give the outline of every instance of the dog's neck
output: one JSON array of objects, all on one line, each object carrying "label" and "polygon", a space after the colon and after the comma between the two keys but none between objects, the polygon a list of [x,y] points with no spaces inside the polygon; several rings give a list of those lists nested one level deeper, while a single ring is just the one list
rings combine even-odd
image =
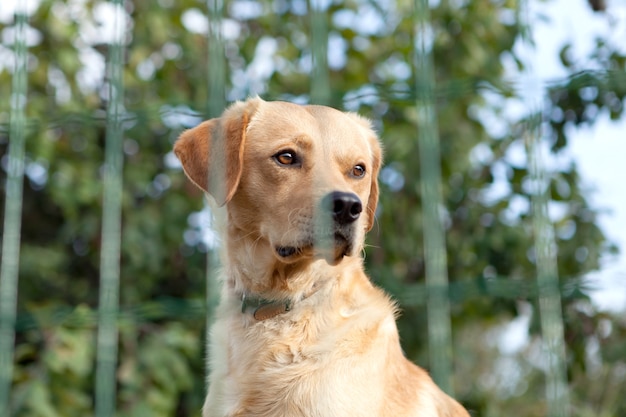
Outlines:
[{"label": "dog's neck", "polygon": [[[226,274],[231,294],[242,300],[242,310],[248,309],[248,299],[251,305],[270,305],[278,311],[284,312],[288,310],[292,304],[300,301],[310,296],[335,278],[336,268],[328,264],[324,259],[310,258],[304,258],[292,263],[284,263],[277,257],[268,241],[254,234],[243,234],[239,231],[235,233],[225,233],[225,260],[224,265],[229,265]],[[342,262],[351,262],[355,259],[345,258]],[[245,236],[236,240],[228,236]]]}]

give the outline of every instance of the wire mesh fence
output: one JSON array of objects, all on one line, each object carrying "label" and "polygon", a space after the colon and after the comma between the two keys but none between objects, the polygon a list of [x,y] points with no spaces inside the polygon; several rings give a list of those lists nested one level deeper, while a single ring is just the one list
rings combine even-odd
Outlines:
[{"label": "wire mesh fence", "polygon": [[[495,399],[466,386],[460,390],[455,368],[462,359],[454,349],[455,330],[466,315],[488,323],[496,313],[509,318],[517,303],[536,306],[543,349],[539,369],[545,374],[544,395],[529,392],[518,397],[546,403],[532,415],[563,416],[571,415],[570,395],[576,370],[566,340],[565,308],[586,299],[589,288],[581,276],[596,265],[602,238],[595,227],[572,249],[559,239],[547,209],[556,198],[591,210],[571,191],[569,199],[553,196],[559,174],[548,170],[541,158],[548,126],[556,131],[563,118],[535,111],[508,126],[507,134],[488,136],[480,118],[467,115],[488,97],[515,98],[518,84],[503,77],[481,78],[482,67],[471,73],[471,62],[457,66],[438,59],[444,37],[461,30],[459,20],[446,15],[472,9],[467,5],[434,6],[425,0],[408,4],[365,1],[346,6],[325,1],[223,2],[159,2],[159,8],[116,0],[80,6],[43,0],[36,11],[19,10],[2,31],[13,30],[13,40],[1,52],[11,51],[13,67],[0,74],[12,78],[10,101],[2,111],[11,115],[3,126],[5,183],[0,316],[0,415],[65,415],[46,388],[30,382],[38,377],[80,379],[81,400],[65,407],[102,417],[116,415],[193,415],[203,388],[203,380],[181,384],[179,391],[158,390],[176,375],[192,374],[189,363],[202,363],[201,343],[187,342],[190,332],[171,323],[208,323],[217,298],[215,240],[203,227],[206,210],[172,194],[196,195],[171,178],[180,170],[170,155],[170,145],[180,130],[221,113],[227,102],[256,93],[272,98],[332,105],[366,112],[380,128],[388,153],[389,168],[380,175],[386,191],[368,260],[374,279],[386,288],[405,310],[404,334],[410,346],[406,353],[422,361],[422,346],[428,345],[426,365],[439,385],[447,392],[455,391],[483,415],[494,415],[485,404]],[[502,218],[510,208],[506,197],[486,203],[475,195],[481,184],[493,184],[493,166],[482,162],[470,164],[466,154],[488,146],[491,161],[507,152],[503,144],[522,141],[527,165],[509,167],[509,179],[523,171],[524,180],[512,185],[516,196],[523,195],[530,207],[518,220],[504,219],[500,223],[513,231],[502,236],[458,226],[455,219],[479,211],[477,222],[491,228],[492,208],[502,204]],[[561,92],[593,88],[610,92],[622,104],[626,81],[623,67],[579,73],[544,86],[542,101],[557,102]],[[138,370],[150,367],[149,359],[138,358],[139,341],[149,340],[150,333],[162,338],[169,351],[152,350],[156,363],[177,362],[170,374],[149,374],[157,399],[137,401]],[[39,240],[38,233],[50,233],[31,216],[48,197],[61,209],[40,214],[54,217],[65,250],[78,260],[96,256],[97,261],[73,263],[42,249],[51,240]],[[75,28],[57,51],[44,41],[32,42],[27,32],[35,27],[53,39],[63,39],[63,16],[75,23],[87,14],[104,14],[103,35],[90,43],[85,33],[95,28]],[[46,304],[47,290],[32,289],[20,275],[57,277],[56,267],[85,280],[77,293],[72,281],[65,283],[67,301]],[[85,370],[46,355],[46,350],[61,338],[67,356],[79,351],[85,355]],[[106,72],[98,82],[77,69],[90,53],[105,58]],[[460,150],[452,149],[466,131],[483,135],[483,146],[475,142]],[[88,329],[92,332],[75,344],[57,329]],[[574,267],[560,267],[556,248],[580,257]],[[500,25],[514,41],[531,22]],[[50,62],[41,79],[28,44]],[[96,161],[74,172],[62,156]],[[154,280],[149,276],[168,273],[190,287],[185,291],[166,279]],[[523,2],[489,6],[519,14]],[[94,358],[75,346],[96,339]],[[43,355],[30,346],[34,334],[42,334]],[[482,238],[467,232],[485,235],[483,242],[467,249],[462,242]],[[621,114],[620,104],[607,98],[611,113]],[[48,180],[37,181],[37,166],[44,166]],[[159,156],[141,160],[143,149],[150,149]],[[456,196],[455,190],[472,181],[464,196]],[[194,218],[173,221],[195,207]],[[28,371],[41,355],[46,366]],[[92,183],[82,186],[80,175],[91,177]],[[158,239],[183,243],[158,246]],[[482,267],[467,268],[463,257]],[[392,52],[380,57],[376,45]],[[162,271],[163,260],[177,268]],[[464,376],[478,380],[479,369]],[[68,194],[77,196],[78,203],[64,200]],[[450,168],[460,160],[467,170]],[[446,125],[457,119],[458,131]],[[82,48],[82,59],[70,56]],[[26,244],[20,240],[20,230],[25,230]],[[64,99],[66,93],[81,100]],[[29,191],[23,204],[22,189]],[[20,257],[21,244],[28,252]]]}]

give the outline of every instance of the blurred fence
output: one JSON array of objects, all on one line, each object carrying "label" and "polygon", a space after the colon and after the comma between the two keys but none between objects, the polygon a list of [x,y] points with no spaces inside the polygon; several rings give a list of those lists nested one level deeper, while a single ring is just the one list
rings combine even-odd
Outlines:
[{"label": "blurred fence", "polygon": [[[560,286],[556,269],[553,231],[547,212],[547,189],[537,143],[540,139],[540,116],[525,131],[535,187],[533,209],[537,255],[537,278],[534,282],[505,279],[479,279],[448,283],[446,268],[445,231],[439,211],[441,196],[440,154],[435,101],[435,82],[428,0],[415,0],[414,79],[414,103],[419,118],[414,136],[419,142],[422,183],[426,283],[399,289],[393,294],[402,305],[427,305],[428,315],[430,365],[434,380],[447,391],[451,392],[452,357],[450,315],[450,303],[477,296],[539,300],[541,321],[548,360],[546,369],[549,416],[568,416],[568,398],[564,361],[563,325],[561,315],[561,297],[569,297],[581,288]],[[183,316],[210,319],[210,306],[215,304],[216,294],[212,271],[215,260],[210,254],[207,272],[207,304],[188,301],[154,302],[128,309],[119,309],[121,216],[124,98],[123,72],[124,62],[124,13],[115,13],[116,33],[109,47],[108,70],[109,102],[106,114],[106,155],[104,163],[104,183],[100,280],[99,316],[76,315],[75,311],[61,309],[52,314],[52,322],[98,323],[97,370],[95,389],[95,410],[98,417],[115,415],[115,386],[117,355],[117,323],[122,316],[131,320]],[[0,416],[8,415],[11,384],[15,329],[22,331],[37,325],[29,315],[16,316],[22,192],[24,172],[24,149],[28,82],[26,36],[27,14],[19,11],[15,17],[15,68],[13,72],[7,180],[2,241],[2,263],[0,287]],[[226,82],[224,45],[220,28],[225,6],[223,0],[208,0],[209,68],[207,82],[210,100],[207,104],[209,118],[218,115],[226,105]],[[330,85],[326,59],[328,53],[328,28],[325,2],[310,0],[310,11],[313,70],[311,74],[310,101],[323,104],[329,101]],[[115,7],[122,7],[122,0],[111,0]]]}]

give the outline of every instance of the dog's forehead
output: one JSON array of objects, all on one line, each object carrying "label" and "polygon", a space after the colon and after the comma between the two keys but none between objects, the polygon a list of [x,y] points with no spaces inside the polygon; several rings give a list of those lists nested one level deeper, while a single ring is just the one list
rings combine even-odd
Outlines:
[{"label": "dog's forehead", "polygon": [[308,132],[314,134],[318,131],[317,121],[305,110],[304,106],[286,102],[262,102],[250,121],[249,131],[263,136],[268,135],[275,137],[288,136],[297,131]]},{"label": "dog's forehead", "polygon": [[315,105],[309,105],[304,108],[316,119],[322,131],[331,134],[352,136],[365,134],[365,129],[369,130],[369,124],[365,120],[354,114],[345,113],[330,107]]},{"label": "dog's forehead", "polygon": [[254,115],[250,123],[248,132],[253,135],[270,139],[283,139],[295,137],[309,136],[315,142],[320,141],[341,147],[348,146],[355,146],[369,150],[368,136],[376,136],[371,129],[368,121],[354,114],[345,113],[330,107],[317,105],[308,105],[304,106],[286,102],[263,102]]}]

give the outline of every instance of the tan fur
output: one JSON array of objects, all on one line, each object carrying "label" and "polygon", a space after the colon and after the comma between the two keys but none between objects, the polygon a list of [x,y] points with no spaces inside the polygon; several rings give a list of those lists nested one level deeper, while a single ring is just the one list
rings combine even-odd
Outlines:
[{"label": "tan fur", "polygon": [[[254,98],[233,105],[219,118],[210,120],[183,133],[175,145],[175,152],[191,180],[214,198],[218,205],[225,205],[224,266],[221,299],[211,333],[209,390],[203,410],[203,417],[278,416],[343,417],[347,416],[420,417],[449,417],[470,416],[459,404],[441,391],[424,371],[407,360],[402,353],[395,321],[396,306],[381,290],[372,285],[364,272],[361,255],[365,234],[373,225],[378,195],[377,175],[382,161],[380,144],[367,119],[321,106],[303,106],[282,102],[268,102]],[[355,193],[363,204],[363,211],[354,225],[351,244],[312,244],[330,225],[319,206],[323,197],[334,191]],[[291,311],[260,321],[242,310],[243,294],[271,300],[292,300]],[[286,149],[295,152],[301,160],[301,166],[283,166],[273,156]],[[293,256],[281,256],[276,248],[289,246],[300,248]],[[350,174],[358,163],[365,167],[367,173],[360,179]]]}]

